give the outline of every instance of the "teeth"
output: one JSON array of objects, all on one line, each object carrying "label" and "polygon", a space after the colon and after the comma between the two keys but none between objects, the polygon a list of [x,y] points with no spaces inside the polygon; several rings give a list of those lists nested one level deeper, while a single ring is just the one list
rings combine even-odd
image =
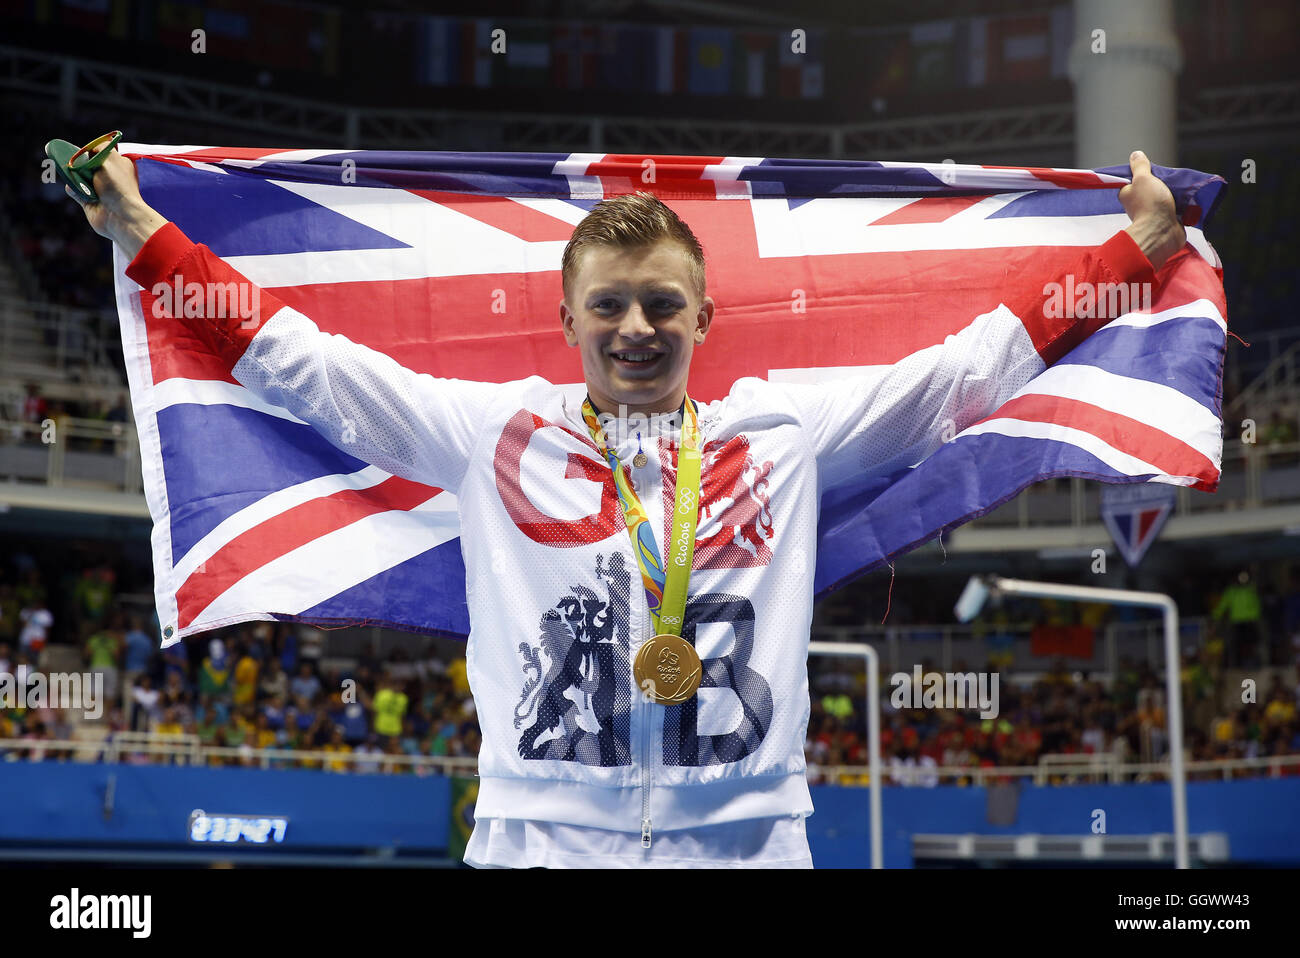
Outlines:
[{"label": "teeth", "polygon": [[652,352],[640,352],[638,353],[617,353],[614,355],[618,358],[631,361],[646,361],[654,358],[656,354]]}]

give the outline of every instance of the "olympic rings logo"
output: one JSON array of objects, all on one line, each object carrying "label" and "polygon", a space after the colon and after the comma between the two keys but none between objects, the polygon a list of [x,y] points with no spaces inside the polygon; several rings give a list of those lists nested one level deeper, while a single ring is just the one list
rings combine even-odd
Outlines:
[{"label": "olympic rings logo", "polygon": [[661,615],[660,620],[661,624],[668,625],[680,625],[682,621],[681,616],[673,616]]}]

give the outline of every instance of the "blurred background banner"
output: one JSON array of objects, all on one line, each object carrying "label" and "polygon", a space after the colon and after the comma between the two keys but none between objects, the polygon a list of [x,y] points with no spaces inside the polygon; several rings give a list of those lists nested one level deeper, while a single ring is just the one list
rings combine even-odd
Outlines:
[{"label": "blurred background banner", "polygon": [[1031,651],[1033,655],[1048,658],[1062,657],[1066,658],[1087,659],[1093,655],[1095,633],[1093,629],[1086,625],[1051,625],[1044,624],[1035,627],[1031,635]]}]

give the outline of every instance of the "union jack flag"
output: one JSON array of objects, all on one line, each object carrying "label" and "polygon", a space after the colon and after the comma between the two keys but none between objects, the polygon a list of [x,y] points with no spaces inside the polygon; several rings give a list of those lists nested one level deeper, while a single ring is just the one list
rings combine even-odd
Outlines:
[{"label": "union jack flag", "polygon": [[[439,377],[504,382],[538,374],[557,384],[582,383],[580,361],[559,334],[560,257],[574,227],[602,198],[651,189],[693,227],[708,257],[708,290],[719,306],[706,360],[695,363],[688,390],[700,402],[721,398],[742,375],[797,382],[856,375],[937,344],[1004,300],[1007,288],[1053,276],[1129,223],[1116,194],[1130,177],[1127,166],[1090,170],[729,157],[248,149],[121,144],[136,166],[145,201],[244,275],[329,331],[385,352],[409,368]],[[253,619],[288,619],[324,625],[366,623],[461,636],[469,631],[455,496],[393,476],[345,454],[291,415],[256,398],[178,323],[151,317],[151,294],[125,276],[128,260],[117,250],[115,275],[124,349],[141,440],[146,494],[153,518],[156,596],[166,644],[207,629]],[[1172,191],[1188,232],[1188,247],[1163,267],[1153,301],[1140,300],[1049,366],[1000,408],[900,474],[826,494],[821,507],[816,578],[819,595],[1000,504],[1033,482],[1060,475],[1216,489],[1222,457],[1221,385],[1226,326],[1221,263],[1202,230],[1225,181],[1193,170],[1152,167]],[[1075,305],[1069,289],[1059,291],[1062,309]]]}]

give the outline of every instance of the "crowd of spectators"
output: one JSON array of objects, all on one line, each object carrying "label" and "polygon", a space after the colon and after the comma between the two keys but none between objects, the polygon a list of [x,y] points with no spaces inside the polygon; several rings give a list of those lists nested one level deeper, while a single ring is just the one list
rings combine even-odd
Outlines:
[{"label": "crowd of spectators", "polygon": [[[975,773],[939,774],[938,770],[1036,766],[1043,754],[1109,757],[1117,765],[1160,762],[1168,756],[1165,684],[1148,665],[1125,658],[1109,688],[1096,678],[1072,672],[1059,660],[1037,677],[999,683],[996,717],[980,718],[979,709],[896,708],[892,693],[905,682],[887,680],[882,690],[881,759],[891,783],[913,785],[972,784]],[[1226,687],[1221,644],[1212,642],[1183,660],[1181,673],[1187,756],[1194,761],[1295,756],[1297,760],[1281,764],[1280,774],[1300,775],[1300,664],[1288,672],[1273,670],[1266,686],[1251,690],[1246,702]],[[812,783],[866,784],[867,745],[864,676],[826,662],[809,677],[814,694],[805,751]],[[1272,774],[1267,767],[1230,771],[1233,777]],[[1223,771],[1192,772],[1188,778],[1223,778]],[[972,671],[962,662],[952,669],[959,674]],[[1048,773],[1049,781],[1062,781],[1068,776]],[[1010,777],[990,776],[989,781],[1011,781]],[[922,675],[937,671],[927,662]],[[905,695],[898,698],[905,706],[912,701]]]},{"label": "crowd of spectators", "polygon": [[[82,645],[82,668],[103,677],[103,718],[96,724],[109,740],[126,732],[148,732],[184,743],[238,750],[204,757],[209,764],[265,765],[253,750],[337,753],[337,757],[276,760],[275,765],[341,770],[430,771],[422,764],[391,760],[391,756],[476,757],[479,735],[462,658],[410,660],[400,648],[383,663],[364,653],[353,664],[335,665],[322,658],[324,632],[290,623],[252,623],[225,629],[160,650],[141,618],[113,608]],[[83,724],[76,709],[0,709],[0,738],[67,740]],[[11,652],[10,643],[0,640],[0,671],[17,672],[22,665],[37,668],[29,651]],[[35,744],[25,749],[29,757],[61,754]],[[126,747],[126,760],[165,760],[134,753]]]},{"label": "crowd of spectators", "polygon": [[[245,623],[159,650],[156,618],[150,613],[122,603],[114,565],[90,550],[50,588],[34,556],[14,550],[0,579],[0,673],[31,674],[61,648],[79,669],[102,678],[105,707],[98,725],[110,738],[125,731],[196,737],[200,745],[239,749],[241,754],[212,760],[220,764],[262,764],[247,754],[254,749],[338,753],[322,763],[330,771],[354,766],[403,772],[419,763],[384,761],[384,755],[475,757],[480,739],[462,657],[411,657],[400,647],[382,662],[366,651],[347,662],[326,658],[326,633],[316,628],[281,622]],[[76,709],[0,708],[0,739],[67,740],[82,723]],[[16,754],[53,757],[49,749],[34,744]],[[305,767],[322,767],[321,758],[290,762]]]},{"label": "crowd of spectators", "polygon": [[[60,549],[57,571],[23,548],[9,548],[0,567],[0,674],[43,669],[60,650],[62,666],[102,675],[106,707],[97,727],[110,738],[129,732],[182,737],[181,742],[232,750],[204,756],[212,764],[265,764],[253,750],[275,749],[295,756],[275,763],[332,770],[428,771],[432,763],[403,760],[400,755],[474,759],[481,737],[462,655],[428,647],[413,655],[400,646],[380,659],[363,643],[354,657],[331,656],[328,632],[292,623],[260,622],[230,626],[159,650],[157,621],[149,607],[150,571],[92,542]],[[894,708],[889,677],[882,677],[883,728],[880,747],[892,781],[925,784],[938,782],[934,767],[1034,766],[1043,754],[1112,755],[1117,762],[1157,762],[1166,756],[1164,685],[1149,664],[1124,658],[1112,683],[1073,671],[1058,659],[1037,675],[1011,671],[996,660],[979,665],[1000,678],[998,715],[982,719],[976,710]],[[1300,642],[1300,570],[1294,570],[1278,603],[1264,603],[1248,573],[1206,599],[1215,622],[1208,641],[1187,655],[1182,674],[1189,755],[1194,760],[1300,754],[1299,644],[1286,668],[1266,669],[1252,700],[1237,704],[1226,684],[1232,645],[1244,642],[1243,618],[1252,630],[1276,611],[1279,625]],[[863,674],[843,659],[810,659],[811,718],[804,748],[812,782],[864,783],[867,758]],[[0,708],[0,738],[30,740],[5,757],[58,757],[65,754],[39,742],[72,738],[78,726],[73,710]],[[1024,604],[995,611],[1001,623],[1028,614]],[[1041,606],[1036,614],[1043,621],[1060,610]],[[1288,775],[1300,770],[1300,760],[1283,768]],[[141,753],[138,761],[164,760]],[[972,671],[959,661],[953,671]]]}]

